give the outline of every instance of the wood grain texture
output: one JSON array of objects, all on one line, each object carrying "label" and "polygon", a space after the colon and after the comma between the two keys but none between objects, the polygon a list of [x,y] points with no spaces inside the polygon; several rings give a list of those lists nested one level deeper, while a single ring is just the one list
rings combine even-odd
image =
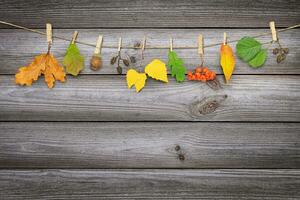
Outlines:
[{"label": "wood grain texture", "polygon": [[[153,29],[84,29],[79,31],[78,40],[94,44],[99,34],[104,34],[104,45],[116,45],[120,36],[123,38],[123,45],[132,46],[137,42],[142,40],[145,34],[148,37],[147,45],[152,46],[169,46],[169,36],[174,37],[174,47],[179,46],[196,46],[198,34],[202,33],[204,37],[204,44],[207,45],[222,42],[223,38],[223,32],[226,31],[230,40],[239,39],[246,35],[255,35],[271,31],[267,29],[257,29],[253,30],[247,29],[177,29],[163,29],[161,30]],[[4,59],[0,59],[0,74],[15,74],[20,66],[28,65],[35,56],[47,50],[46,36],[25,32],[21,30],[0,30],[0,56]],[[280,64],[276,64],[276,57],[272,53],[272,47],[269,51],[268,59],[264,66],[258,69],[251,68],[247,64],[236,58],[236,66],[234,74],[300,74],[300,29],[280,33],[279,36],[281,42],[284,47],[289,47],[290,51],[285,61]],[[102,55],[104,66],[101,70],[96,72],[91,70],[89,66],[90,59],[93,54],[94,48],[92,47],[78,44],[79,49],[85,57],[85,70],[81,73],[86,74],[117,74],[116,67],[110,64],[111,57],[117,54],[117,49],[106,48],[102,50]],[[140,50],[126,49],[122,50],[124,57],[127,55],[132,55],[136,57],[138,62],[131,66],[139,70],[143,71],[145,65],[150,62],[153,58],[158,58],[167,63],[167,57],[168,49],[146,49],[145,53],[145,59],[142,63]],[[205,65],[221,74],[222,72],[219,62],[219,56],[220,46],[205,48]],[[187,68],[191,70],[200,64],[200,59],[196,49],[176,49],[177,53],[184,61]],[[53,54],[62,62],[64,55],[70,42],[55,39],[52,49]],[[62,36],[71,39],[74,30],[58,29],[54,30],[54,35]],[[271,41],[271,34],[257,39],[263,43]],[[231,47],[235,50],[236,43],[231,43]],[[273,48],[278,47],[274,43]],[[126,73],[126,67],[123,72]]]},{"label": "wood grain texture", "polygon": [[[167,84],[148,78],[146,87],[140,93],[135,93],[134,89],[128,90],[124,76],[80,76],[76,78],[69,77],[65,84],[57,83],[54,89],[48,89],[42,77],[31,87],[22,87],[14,84],[14,76],[1,75],[0,98],[1,121],[124,121],[273,121],[277,122],[284,121],[300,122],[300,80],[298,76],[282,76],[234,75],[229,85],[222,85],[223,89],[214,91],[205,84],[197,82],[176,83],[172,77]],[[223,82],[223,77],[218,78]]]},{"label": "wood grain texture", "polygon": [[47,22],[51,22],[55,27],[64,28],[84,27],[85,28],[97,27],[98,28],[103,27],[107,28],[114,27],[203,27],[268,27],[269,21],[275,20],[278,26],[288,26],[299,23],[300,14],[299,13],[300,5],[299,1],[295,0],[260,1],[256,0],[226,1],[196,0],[171,0],[167,1],[155,0],[150,1],[144,0],[139,0],[135,1],[129,0],[106,0],[96,1],[88,0],[71,2],[67,0],[54,0],[41,2],[37,0],[24,1],[20,0],[11,1],[9,0],[2,0],[0,4],[0,19],[21,24],[32,27],[44,27]]},{"label": "wood grain texture", "polygon": [[300,184],[299,170],[0,170],[0,196],[4,199],[8,200],[44,199],[142,199],[246,199],[268,199],[272,200],[291,199],[300,199],[300,194],[299,190]]},{"label": "wood grain texture", "polygon": [[[300,123],[211,123],[138,123],[87,123],[71,122],[55,123],[51,122],[43,123],[5,123],[0,123],[0,168],[21,168],[26,169],[39,168],[84,168],[88,169],[95,168],[300,168],[300,163]],[[184,155],[184,160],[179,160],[179,155]],[[180,149],[176,149],[178,145]]]}]

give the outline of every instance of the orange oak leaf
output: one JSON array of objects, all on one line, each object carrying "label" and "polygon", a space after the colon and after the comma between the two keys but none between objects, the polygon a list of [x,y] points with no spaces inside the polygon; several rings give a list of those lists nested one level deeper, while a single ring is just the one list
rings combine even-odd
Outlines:
[{"label": "orange oak leaf", "polygon": [[43,54],[36,56],[32,62],[28,66],[22,67],[20,68],[18,73],[15,76],[15,80],[16,84],[31,86],[33,81],[37,80],[41,74],[44,74],[45,78],[45,82],[46,82],[49,88],[53,88],[55,80],[60,80],[58,81],[64,82],[65,80],[65,73],[63,67],[60,66],[58,62],[54,57],[54,56],[49,53],[45,54]]}]

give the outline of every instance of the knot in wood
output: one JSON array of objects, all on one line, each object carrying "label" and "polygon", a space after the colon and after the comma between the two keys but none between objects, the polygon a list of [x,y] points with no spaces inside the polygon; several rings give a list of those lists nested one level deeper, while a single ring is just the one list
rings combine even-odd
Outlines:
[{"label": "knot in wood", "polygon": [[227,95],[216,95],[214,96],[206,97],[201,100],[198,100],[192,103],[189,108],[191,114],[195,116],[199,116],[209,114],[214,112],[227,97]]},{"label": "knot in wood", "polygon": [[206,103],[199,108],[199,113],[205,115],[213,112],[219,107],[219,103],[218,102],[214,100],[215,101],[211,101]]},{"label": "knot in wood", "polygon": [[185,156],[183,154],[179,154],[178,156],[179,160],[184,161],[185,160]]},{"label": "knot in wood", "polygon": [[175,151],[179,151],[181,149],[179,145],[176,145],[175,147]]}]

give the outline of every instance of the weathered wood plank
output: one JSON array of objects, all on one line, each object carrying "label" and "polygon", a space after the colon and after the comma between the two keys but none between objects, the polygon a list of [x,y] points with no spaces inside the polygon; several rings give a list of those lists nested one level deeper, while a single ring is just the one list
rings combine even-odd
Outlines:
[{"label": "weathered wood plank", "polygon": [[299,170],[88,170],[22,170],[0,170],[0,194],[2,198],[7,200],[11,199],[15,200],[20,199],[105,199],[113,199],[117,198],[124,199],[270,199],[274,200],[289,199],[300,199],[300,194],[299,190],[300,184]]},{"label": "weathered wood plank", "polygon": [[[148,36],[147,45],[152,46],[168,46],[170,34],[174,39],[174,46],[196,46],[198,34],[201,33],[205,36],[205,45],[214,44],[222,41],[224,30],[228,33],[230,39],[238,39],[246,35],[255,35],[261,32],[268,32],[267,28],[262,30],[258,29],[253,30],[247,29],[219,29],[215,30],[211,29],[164,29],[160,30],[148,29],[144,30],[138,29],[83,29],[79,31],[79,40],[94,44],[99,33],[105,34],[104,45],[117,45],[118,37],[122,36],[124,45],[132,45],[138,41],[141,41],[144,35]],[[26,32],[19,30],[0,30],[0,68],[0,74],[12,74],[16,73],[19,67],[26,65],[32,61],[33,57],[46,50],[47,46],[46,41],[44,36]],[[254,69],[250,67],[245,63],[237,59],[235,74],[300,74],[300,29],[284,32],[279,34],[281,42],[284,47],[289,47],[290,52],[285,61],[278,65],[276,62],[276,57],[272,53],[272,49],[269,50],[269,57],[265,65],[259,69]],[[110,65],[110,58],[116,54],[117,49],[112,49],[106,48],[102,50],[104,66],[100,71],[96,72],[89,69],[89,61],[94,49],[93,47],[78,44],[79,48],[86,59],[86,67],[82,74],[117,74],[116,68]],[[138,62],[132,66],[143,72],[143,67],[154,58],[159,58],[166,62],[168,49],[146,49],[145,54],[145,60],[141,62],[141,50],[123,49],[124,54],[136,56]],[[219,73],[222,73],[219,63],[219,52],[220,46],[205,48],[205,64]],[[183,58],[188,69],[193,69],[201,63],[196,49],[180,49],[176,50],[179,56]],[[69,42],[56,39],[52,49],[53,53],[61,62]],[[71,38],[74,30],[69,30],[64,29],[55,31],[56,35]],[[271,40],[271,34],[258,39],[260,41],[265,43]],[[234,50],[236,43],[231,44]]]},{"label": "weathered wood plank", "polygon": [[0,19],[26,25],[32,27],[44,27],[46,22],[52,22],[56,27],[63,28],[86,27],[84,28],[99,27],[103,27],[107,28],[112,27],[178,27],[268,27],[268,21],[275,20],[279,26],[289,26],[293,24],[299,23],[300,14],[299,13],[300,5],[299,1],[292,0],[262,1],[253,0],[231,1],[217,1],[203,0],[199,1],[191,0],[176,0],[166,1],[156,0],[148,1],[144,0],[138,1],[124,0],[106,1],[108,0],[95,1],[89,0],[72,2],[65,0],[55,0],[42,2],[37,0],[26,1],[18,0],[13,1],[5,0],[0,2]]},{"label": "weathered wood plank", "polygon": [[[48,89],[42,77],[31,87],[22,87],[14,84],[14,76],[2,75],[0,87],[0,108],[1,112],[0,121],[90,121],[208,121],[285,121],[300,122],[300,80],[298,76],[286,76],[234,75],[229,85],[223,85],[223,89],[215,91],[203,83],[193,82],[176,83],[171,76],[168,84],[162,83],[149,78],[146,86],[141,93],[135,93],[134,89],[129,90],[124,76],[82,76],[75,78],[69,77],[66,84],[58,83],[53,90]],[[224,77],[219,77],[222,83]]]},{"label": "weathered wood plank", "polygon": [[[81,123],[77,122],[51,123],[8,123],[0,123],[0,168],[76,168],[167,168],[300,168],[300,163],[300,123],[280,123]],[[179,155],[184,155],[184,160],[179,160]],[[176,146],[181,148],[176,150]]]}]

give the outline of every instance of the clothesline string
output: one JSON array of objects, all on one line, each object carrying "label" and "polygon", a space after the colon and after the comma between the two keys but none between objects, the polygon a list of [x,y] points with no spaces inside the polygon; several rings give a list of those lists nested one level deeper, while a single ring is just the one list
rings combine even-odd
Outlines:
[{"label": "clothesline string", "polygon": [[[2,24],[17,28],[31,32],[43,35],[46,35],[46,32],[41,31],[33,29],[7,22],[3,21],[0,21],[0,24]],[[171,47],[169,46],[147,46],[146,44],[145,49],[168,49]],[[199,47],[197,46],[173,46],[173,49],[196,49]],[[277,32],[282,32],[300,27],[300,24],[298,24],[296,25],[281,29],[278,29]],[[97,47],[95,46],[97,45],[89,43],[76,40],[76,43],[93,47]],[[67,41],[71,42],[73,40],[68,38],[53,35],[52,37],[58,39]],[[251,37],[255,38],[267,35],[271,35],[271,31],[262,33],[253,36]],[[123,44],[122,49],[140,49],[143,47],[128,46],[124,46]],[[204,45],[203,48],[214,47],[214,46],[218,46],[223,42],[219,42],[219,43],[210,44],[208,45]],[[102,45],[102,48],[118,48],[118,46],[116,45]],[[228,40],[227,43],[231,43],[239,41],[239,39],[235,39],[237,40]],[[266,44],[270,42],[267,42],[263,44]]]}]

